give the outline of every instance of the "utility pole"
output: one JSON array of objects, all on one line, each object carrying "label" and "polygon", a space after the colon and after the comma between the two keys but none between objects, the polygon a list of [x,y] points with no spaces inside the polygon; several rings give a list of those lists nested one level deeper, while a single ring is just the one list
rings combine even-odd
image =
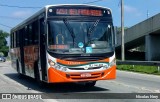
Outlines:
[{"label": "utility pole", "polygon": [[124,45],[124,0],[121,0],[121,35],[122,33],[121,38],[121,60],[124,61],[125,59],[125,52],[124,48],[125,50]]}]

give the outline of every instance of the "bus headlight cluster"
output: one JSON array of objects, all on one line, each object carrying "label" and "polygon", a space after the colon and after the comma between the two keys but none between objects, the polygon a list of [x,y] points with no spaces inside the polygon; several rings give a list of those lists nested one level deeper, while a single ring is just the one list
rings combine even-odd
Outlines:
[{"label": "bus headlight cluster", "polygon": [[62,65],[57,64],[53,67],[56,69],[62,71],[67,71],[67,67],[62,66]]},{"label": "bus headlight cluster", "polygon": [[63,66],[62,71],[67,71],[67,69],[68,68],[64,67]]},{"label": "bus headlight cluster", "polygon": [[49,62],[50,66],[55,66],[55,62],[51,61],[50,60],[50,64]]},{"label": "bus headlight cluster", "polygon": [[57,64],[54,66],[53,65],[54,68],[59,70],[60,68],[61,70],[61,66]]},{"label": "bus headlight cluster", "polygon": [[101,67],[104,69],[106,69],[111,67],[115,65],[116,65],[116,60],[115,59],[113,60],[109,63]]},{"label": "bus headlight cluster", "polygon": [[110,66],[107,64],[101,67],[104,69],[106,69]]},{"label": "bus headlight cluster", "polygon": [[63,71],[67,71],[67,67],[60,65],[57,63],[50,60],[48,62],[50,66],[51,67],[52,67],[58,70]]},{"label": "bus headlight cluster", "polygon": [[110,67],[116,65],[116,60],[114,58],[109,64]]}]

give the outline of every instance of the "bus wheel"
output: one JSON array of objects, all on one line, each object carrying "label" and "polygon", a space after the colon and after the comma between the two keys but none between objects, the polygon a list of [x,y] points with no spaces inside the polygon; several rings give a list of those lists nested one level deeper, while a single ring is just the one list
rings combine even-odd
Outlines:
[{"label": "bus wheel", "polygon": [[18,78],[21,79],[24,77],[22,73],[21,75],[20,69],[20,65],[18,60],[16,60],[16,69],[18,74]]},{"label": "bus wheel", "polygon": [[40,76],[38,68],[38,63],[33,64],[36,65],[34,67],[35,71],[34,69],[35,79],[41,89],[42,88],[44,87],[44,83],[40,80]]},{"label": "bus wheel", "polygon": [[20,68],[18,60],[16,60],[16,68],[19,75],[20,73]]},{"label": "bus wheel", "polygon": [[96,82],[97,81],[90,81],[92,82],[87,82],[85,83],[85,87],[91,87],[95,86]]}]

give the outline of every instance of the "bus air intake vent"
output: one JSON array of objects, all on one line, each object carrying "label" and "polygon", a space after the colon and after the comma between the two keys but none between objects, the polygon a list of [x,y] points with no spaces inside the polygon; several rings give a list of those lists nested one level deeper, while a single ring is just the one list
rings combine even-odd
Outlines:
[{"label": "bus air intake vent", "polygon": [[102,67],[90,67],[86,69],[87,68],[77,68],[73,67],[75,68],[71,67],[73,68],[69,68],[67,69],[74,70],[91,70],[96,69],[100,69]]},{"label": "bus air intake vent", "polygon": [[93,74],[92,72],[91,76],[87,77],[81,77],[81,74],[70,74],[70,78],[75,80],[88,79],[92,79],[101,77],[102,73],[95,73]]}]

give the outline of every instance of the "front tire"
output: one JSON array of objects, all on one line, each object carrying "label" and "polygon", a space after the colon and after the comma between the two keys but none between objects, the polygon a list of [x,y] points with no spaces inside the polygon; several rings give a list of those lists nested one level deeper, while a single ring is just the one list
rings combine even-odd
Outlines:
[{"label": "front tire", "polygon": [[38,67],[38,63],[36,62],[34,65],[34,69],[35,79],[41,89],[42,88],[44,87],[44,81],[43,83],[40,79],[40,76]]},{"label": "front tire", "polygon": [[20,61],[16,60],[16,69],[19,74],[20,74],[20,67],[19,62]]},{"label": "front tire", "polygon": [[92,82],[87,82],[85,83],[85,87],[94,87],[96,83],[96,81],[90,81]]}]

